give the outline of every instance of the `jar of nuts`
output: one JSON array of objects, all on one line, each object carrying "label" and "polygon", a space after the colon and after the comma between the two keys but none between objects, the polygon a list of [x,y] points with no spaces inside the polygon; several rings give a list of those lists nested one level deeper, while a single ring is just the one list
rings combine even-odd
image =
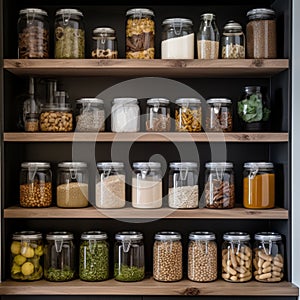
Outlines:
[{"label": "jar of nuts", "polygon": [[225,281],[234,282],[246,282],[252,279],[252,250],[250,242],[250,237],[248,233],[242,232],[228,232],[223,235],[222,254],[222,277]]}]

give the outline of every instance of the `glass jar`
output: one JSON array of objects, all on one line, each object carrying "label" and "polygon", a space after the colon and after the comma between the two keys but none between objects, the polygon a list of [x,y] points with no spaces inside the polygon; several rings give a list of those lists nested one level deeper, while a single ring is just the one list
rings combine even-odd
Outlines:
[{"label": "glass jar", "polygon": [[146,127],[146,131],[150,132],[163,132],[170,131],[171,127],[170,108],[168,99],[160,98],[152,98],[147,100],[147,114]]},{"label": "glass jar", "polygon": [[129,9],[126,13],[126,59],[154,59],[155,55],[155,30],[154,13],[152,10],[145,8],[135,8]]},{"label": "glass jar", "polygon": [[65,9],[60,9],[56,12],[55,19],[55,58],[60,59],[79,59],[85,57],[85,30],[83,20],[83,13],[76,9],[71,9],[67,8]]},{"label": "glass jar", "polygon": [[126,179],[125,175],[124,162],[98,162],[97,165],[98,172],[96,188],[96,208],[106,208],[110,209],[115,208],[120,208],[124,207],[126,203],[125,186]]},{"label": "glass jar", "polygon": [[275,11],[271,9],[261,8],[256,8],[258,9],[253,9],[247,12],[247,16],[249,20],[246,27],[247,53],[247,58],[263,59],[263,58],[267,59],[276,58],[277,54],[276,18]]},{"label": "glass jar", "polygon": [[222,56],[223,59],[244,59],[245,57],[245,36],[242,29],[242,26],[238,23],[232,20],[225,25],[223,29],[223,33],[221,38]]},{"label": "glass jar", "polygon": [[75,251],[74,238],[72,233],[64,231],[58,231],[54,232],[51,232],[46,235],[45,251],[44,260],[44,278],[49,281],[59,282],[68,281],[75,279]]},{"label": "glass jar", "polygon": [[220,36],[218,28],[216,22],[216,18],[214,14],[210,13],[205,13],[200,16],[200,24],[199,29],[197,35],[197,45],[198,59],[218,59],[219,53],[219,42]]},{"label": "glass jar", "polygon": [[211,98],[207,100],[206,123],[206,131],[210,132],[219,131],[227,132],[231,132],[233,127],[232,101],[230,99],[226,98]]},{"label": "glass jar", "polygon": [[139,118],[140,114],[140,110],[137,98],[114,98],[112,105],[111,118],[111,130],[114,132],[136,132],[140,130],[140,122]]},{"label": "glass jar", "polygon": [[202,129],[202,113],[201,100],[194,98],[180,98],[175,101],[176,106],[175,111],[175,123],[176,131],[183,132],[200,132]]},{"label": "glass jar", "polygon": [[162,205],[162,181],[161,164],[158,162],[137,162],[133,164],[132,189],[132,206],[135,208],[140,208],[144,209],[148,208],[152,209],[156,208],[160,208]]},{"label": "glass jar", "polygon": [[189,237],[188,254],[188,279],[193,281],[200,282],[208,282],[216,280],[218,275],[217,262],[218,257],[217,254],[217,246],[215,234],[211,232],[197,232],[199,231],[190,233]]},{"label": "glass jar", "polygon": [[253,249],[253,258],[254,276],[257,281],[264,282],[278,282],[282,280],[284,276],[284,246],[282,241],[282,237],[279,233],[273,232],[260,232],[255,234],[254,239],[255,239]]},{"label": "glass jar", "polygon": [[44,247],[41,233],[34,231],[23,231],[19,232],[15,232],[12,237],[12,241],[10,247],[10,267],[11,277],[13,280],[24,281],[33,281],[41,279],[43,276],[43,261]]},{"label": "glass jar", "polygon": [[48,13],[42,9],[34,8],[26,8],[19,11],[18,28],[18,58],[20,59],[49,58],[49,26]]},{"label": "glass jar", "polygon": [[169,282],[173,282],[181,280],[183,276],[182,267],[183,269],[182,258],[182,251],[181,234],[177,232],[162,231],[155,234],[155,240],[153,248],[153,278],[158,281]]},{"label": "glass jar", "polygon": [[205,164],[206,169],[205,172],[205,189],[204,187],[205,194],[206,208],[217,209],[226,209],[234,208],[235,204],[235,188],[234,177],[233,164],[229,162],[210,162]]},{"label": "glass jar", "polygon": [[198,176],[198,164],[194,162],[174,162],[170,164],[169,178],[168,199],[168,203],[169,207],[177,209],[184,209],[199,208],[199,199]]},{"label": "glass jar", "polygon": [[118,58],[118,48],[116,35],[114,29],[110,27],[98,27],[93,30],[93,43],[91,55],[92,58],[101,59],[114,59]]},{"label": "glass jar", "polygon": [[88,167],[86,163],[82,162],[62,162],[58,164],[57,175],[57,187],[56,191],[57,197],[57,206],[64,208],[77,208],[86,207],[89,205],[88,198]]},{"label": "glass jar", "polygon": [[21,164],[20,179],[20,207],[47,207],[51,206],[52,202],[52,172],[50,168],[50,163],[42,162],[25,162]]},{"label": "glass jar", "polygon": [[161,59],[194,59],[194,37],[193,24],[192,20],[183,18],[172,18],[163,20],[162,26]]},{"label": "glass jar", "polygon": [[250,242],[250,237],[248,233],[242,232],[228,232],[223,235],[222,252],[222,277],[225,281],[234,282],[246,282],[251,280],[252,276],[252,250]]},{"label": "glass jar", "polygon": [[120,232],[115,235],[114,256],[114,278],[119,281],[127,282],[131,282],[140,281],[144,279],[145,273],[145,267],[143,234],[139,232],[131,231],[128,232],[124,231],[125,232]]},{"label": "glass jar", "polygon": [[258,209],[275,208],[275,174],[274,167],[273,163],[267,162],[248,162],[244,164],[243,185],[243,204],[245,208]]},{"label": "glass jar", "polygon": [[39,114],[37,113],[27,113],[25,119],[25,132],[38,132],[39,130]]},{"label": "glass jar", "polygon": [[76,131],[83,132],[101,132],[105,131],[105,117],[104,102],[102,99],[94,98],[81,98],[76,101]]},{"label": "glass jar", "polygon": [[109,245],[107,241],[107,234],[103,232],[99,231],[89,231],[81,234],[81,238],[79,254],[79,279],[86,281],[101,281],[109,279]]}]

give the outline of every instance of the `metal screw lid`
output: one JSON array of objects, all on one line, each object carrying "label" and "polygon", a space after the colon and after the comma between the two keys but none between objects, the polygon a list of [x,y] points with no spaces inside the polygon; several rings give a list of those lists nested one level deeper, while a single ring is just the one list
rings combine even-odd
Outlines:
[{"label": "metal screw lid", "polygon": [[62,162],[58,164],[58,168],[77,169],[85,168],[87,167],[87,163],[83,162]]},{"label": "metal screw lid", "polygon": [[124,163],[122,162],[100,162],[98,163],[97,164],[97,168],[100,169],[112,169],[110,168],[117,169],[123,169],[124,167]]},{"label": "metal screw lid", "polygon": [[107,239],[107,234],[105,232],[99,231],[86,231],[88,232],[83,232],[81,235],[81,239],[84,240],[103,240]]},{"label": "metal screw lid", "polygon": [[258,169],[262,168],[263,169],[270,169],[274,168],[274,164],[271,162],[247,162],[245,163],[244,164],[244,168],[251,169]]},{"label": "metal screw lid", "polygon": [[134,9],[130,9],[126,12],[126,16],[133,15],[140,15],[138,16],[145,15],[154,16],[154,12],[152,10],[145,8],[132,8]]},{"label": "metal screw lid", "polygon": [[254,240],[263,241],[278,241],[282,240],[282,236],[278,233],[274,232],[258,232],[260,233],[256,233],[254,237],[256,239]]},{"label": "metal screw lid", "polygon": [[48,168],[46,169],[50,168],[50,163],[46,162],[23,162],[21,165],[22,168],[29,168],[27,169],[32,168],[43,169]]},{"label": "metal screw lid", "polygon": [[65,231],[54,231],[56,232],[51,232],[46,235],[46,239],[49,240],[55,240],[59,239],[66,240],[70,240],[74,238],[73,234],[69,232]]},{"label": "metal screw lid", "polygon": [[24,14],[37,14],[45,16],[48,16],[48,13],[44,10],[37,8],[28,8],[20,10],[19,14],[21,15]]},{"label": "metal screw lid", "polygon": [[242,26],[238,23],[233,20],[231,20],[227,22],[224,27],[224,30],[234,29],[238,30],[242,30]]},{"label": "metal screw lid", "polygon": [[133,231],[122,231],[124,232],[119,232],[115,235],[115,239],[118,240],[124,241],[125,240],[139,240],[143,239],[143,234],[141,232]]},{"label": "metal screw lid", "polygon": [[216,237],[214,233],[212,232],[205,232],[201,231],[197,231],[195,232],[191,232],[189,235],[189,239],[192,240],[215,240]]},{"label": "metal screw lid", "polygon": [[233,163],[229,162],[209,162],[205,164],[205,167],[209,169],[219,169],[217,168],[224,169],[228,169],[233,168]]},{"label": "metal screw lid", "polygon": [[35,231],[21,231],[19,232],[15,232],[13,235],[12,239],[15,240],[21,240],[25,239],[32,240],[42,239],[42,233]]},{"label": "metal screw lid", "polygon": [[165,19],[162,23],[162,25],[188,25],[192,26],[193,24],[192,20],[185,18],[167,18],[169,19]]},{"label": "metal screw lid", "polygon": [[83,14],[80,10],[76,9],[73,9],[67,8],[65,9],[61,9],[56,12],[56,16],[61,15],[70,15],[83,16]]},{"label": "metal screw lid", "polygon": [[176,241],[181,239],[181,234],[177,232],[169,231],[161,231],[163,232],[159,232],[155,234],[155,239],[158,240],[163,240]]},{"label": "metal screw lid", "polygon": [[228,232],[223,235],[223,239],[227,241],[249,241],[250,239],[250,235],[248,233],[242,232]]},{"label": "metal screw lid", "polygon": [[207,100],[207,104],[218,104],[216,103],[225,104],[230,104],[232,103],[231,99],[225,98],[211,98]]}]

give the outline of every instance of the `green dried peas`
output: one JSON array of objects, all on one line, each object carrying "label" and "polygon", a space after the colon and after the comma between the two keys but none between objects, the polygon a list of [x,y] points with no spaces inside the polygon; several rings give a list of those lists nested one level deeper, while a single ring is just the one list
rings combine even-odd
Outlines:
[{"label": "green dried peas", "polygon": [[144,267],[138,267],[134,266],[130,267],[126,265],[120,265],[120,267],[118,263],[115,264],[114,272],[114,276],[116,280],[121,281],[131,282],[143,280],[145,275],[145,272]]},{"label": "green dried peas", "polygon": [[75,272],[74,271],[69,269],[70,268],[61,269],[49,268],[45,273],[44,275],[47,280],[56,282],[63,281],[68,281],[73,279],[75,274]]}]

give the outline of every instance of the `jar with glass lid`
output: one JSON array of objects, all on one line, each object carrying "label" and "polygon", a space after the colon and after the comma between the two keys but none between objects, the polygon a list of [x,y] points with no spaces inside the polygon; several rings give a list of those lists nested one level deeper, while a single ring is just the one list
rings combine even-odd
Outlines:
[{"label": "jar with glass lid", "polygon": [[199,198],[198,175],[199,173],[198,168],[198,164],[195,162],[174,162],[170,164],[169,178],[168,197],[168,203],[169,207],[176,209],[184,209],[199,208]]},{"label": "jar with glass lid", "polygon": [[119,232],[115,235],[114,254],[114,278],[119,281],[128,282],[134,282],[143,280],[145,276],[145,267],[144,248],[143,235],[141,232],[131,231],[122,231],[124,232]]},{"label": "jar with glass lid", "polygon": [[13,233],[12,240],[10,246],[10,272],[12,280],[23,281],[33,281],[41,279],[43,276],[43,262],[44,246],[41,232],[33,231],[21,231]]}]

